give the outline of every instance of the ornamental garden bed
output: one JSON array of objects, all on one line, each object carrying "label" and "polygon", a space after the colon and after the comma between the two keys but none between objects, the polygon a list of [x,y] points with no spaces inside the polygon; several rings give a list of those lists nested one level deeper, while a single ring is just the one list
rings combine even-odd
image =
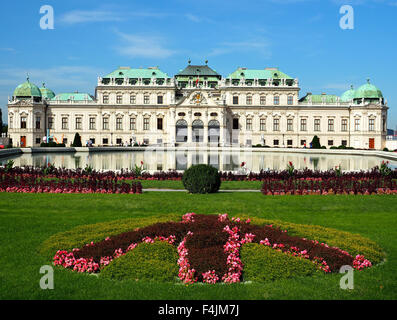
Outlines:
[{"label": "ornamental garden bed", "polygon": [[11,170],[9,171],[0,171],[0,192],[42,193],[89,193],[138,194],[142,194],[142,184],[138,181],[132,181],[130,184],[116,179],[101,179],[96,176],[91,176],[84,178],[77,178],[73,179],[69,178],[64,178],[56,179],[17,170]]},{"label": "ornamental garden bed", "polygon": [[55,265],[81,273],[99,273],[100,277],[118,280],[137,280],[175,282],[190,284],[201,282],[209,284],[248,281],[262,282],[276,279],[336,272],[344,265],[349,265],[358,270],[368,268],[384,260],[384,255],[378,245],[372,241],[358,235],[317,226],[299,225],[277,221],[270,224],[268,220],[256,218],[229,218],[227,214],[213,215],[200,215],[189,212],[180,219],[177,215],[165,216],[159,219],[129,219],[107,223],[79,227],[70,231],[54,235],[43,244],[41,252],[48,257],[52,257]]},{"label": "ornamental garden bed", "polygon": [[[183,173],[172,170],[166,172],[162,171],[153,173],[143,171],[143,164],[135,170],[125,170],[123,169],[118,172],[112,171],[96,171],[89,167],[82,169],[74,169],[56,168],[51,164],[46,167],[33,167],[29,166],[21,167],[12,167],[8,169],[5,167],[0,167],[0,174],[11,171],[18,175],[27,174],[38,177],[43,177],[63,179],[76,179],[81,178],[86,179],[91,177],[99,180],[103,180],[107,179],[112,180],[117,179],[118,181],[127,180],[156,180],[161,181],[165,180],[176,181],[182,180]],[[380,167],[375,167],[370,170],[355,172],[343,172],[338,168],[323,171],[306,169],[300,170],[294,169],[293,165],[285,170],[278,171],[276,170],[262,170],[257,173],[251,172],[244,175],[240,173],[232,172],[219,172],[222,181],[254,181],[277,180],[287,180],[292,177],[296,179],[320,179],[325,180],[331,178],[342,177],[346,179],[378,179],[383,178],[392,179],[397,179],[397,170],[392,170],[387,167],[388,163],[384,161]]]}]

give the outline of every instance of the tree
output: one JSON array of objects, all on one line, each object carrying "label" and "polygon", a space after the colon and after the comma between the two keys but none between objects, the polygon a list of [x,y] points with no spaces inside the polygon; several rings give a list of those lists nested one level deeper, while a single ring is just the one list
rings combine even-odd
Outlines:
[{"label": "tree", "polygon": [[312,142],[311,142],[313,150],[314,149],[321,149],[321,146],[319,138],[315,135],[313,138]]},{"label": "tree", "polygon": [[82,147],[81,138],[78,132],[77,134],[76,132],[72,146],[75,147]]}]

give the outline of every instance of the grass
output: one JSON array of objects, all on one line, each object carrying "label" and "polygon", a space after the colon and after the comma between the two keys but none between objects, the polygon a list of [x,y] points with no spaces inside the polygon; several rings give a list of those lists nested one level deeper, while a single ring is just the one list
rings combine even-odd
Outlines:
[{"label": "grass", "polygon": [[[264,196],[259,193],[222,193],[206,195],[191,195],[184,193],[146,192],[142,195],[90,194],[36,194],[0,193],[0,229],[1,235],[0,258],[0,299],[397,299],[397,219],[397,197],[385,195],[361,196]],[[243,215],[306,224],[320,225],[359,234],[375,241],[385,250],[387,257],[386,262],[364,271],[354,273],[354,290],[346,291],[339,288],[340,274],[320,275],[260,283],[225,285],[199,285],[189,286],[161,283],[126,281],[113,281],[58,268],[54,272],[54,290],[41,290],[38,284],[42,275],[39,271],[42,265],[50,264],[47,258],[39,253],[42,243],[52,235],[82,225],[133,217],[147,217],[176,213],[181,215],[187,212],[206,213],[221,213],[226,212],[232,215]]]}]

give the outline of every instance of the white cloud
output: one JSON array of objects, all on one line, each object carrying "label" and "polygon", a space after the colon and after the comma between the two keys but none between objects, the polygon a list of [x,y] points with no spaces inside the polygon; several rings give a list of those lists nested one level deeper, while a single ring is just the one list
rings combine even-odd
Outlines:
[{"label": "white cloud", "polygon": [[0,90],[4,91],[7,90],[11,96],[11,94],[15,87],[25,81],[28,73],[29,75],[30,81],[40,87],[44,81],[47,87],[56,90],[68,91],[85,90],[95,87],[97,77],[103,73],[103,71],[92,67],[80,66],[61,66],[56,67],[43,69],[37,68],[29,68],[25,69],[19,68],[10,68],[0,69]]},{"label": "white cloud", "polygon": [[195,23],[201,22],[201,19],[198,17],[192,14],[188,13],[189,14],[185,14],[185,17],[189,20],[193,22],[197,22]]},{"label": "white cloud", "polygon": [[253,40],[248,40],[232,42],[225,42],[221,43],[219,47],[212,49],[208,55],[209,56],[215,56],[233,53],[237,52],[250,51],[255,51],[260,53],[266,58],[271,58],[271,52],[269,42],[263,39],[251,39]]},{"label": "white cloud", "polygon": [[156,58],[167,58],[176,53],[176,51],[166,48],[163,45],[165,39],[160,37],[148,35],[142,35],[128,34],[116,31],[116,33],[120,38],[124,44],[115,47],[119,54],[129,57],[133,58],[137,57]]},{"label": "white cloud", "polygon": [[128,20],[132,18],[162,17],[166,15],[163,13],[150,12],[138,11],[128,12],[119,10],[115,10],[111,8],[102,7],[97,9],[89,10],[74,10],[66,13],[61,16],[60,21],[61,23],[73,25],[74,24],[94,22],[116,22]]},{"label": "white cloud", "polygon": [[5,48],[0,48],[0,51],[7,52],[15,52],[17,51],[13,48],[7,47]]}]

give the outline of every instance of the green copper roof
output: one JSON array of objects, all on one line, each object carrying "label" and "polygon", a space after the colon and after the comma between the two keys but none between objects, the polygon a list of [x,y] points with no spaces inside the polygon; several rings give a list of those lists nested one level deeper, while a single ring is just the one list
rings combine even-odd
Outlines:
[{"label": "green copper roof", "polygon": [[353,85],[352,84],[351,89],[350,89],[344,92],[341,97],[341,102],[347,102],[352,101],[355,95],[355,91],[353,87]]},{"label": "green copper roof", "polygon": [[188,65],[185,69],[176,74],[175,78],[178,78],[182,76],[193,76],[197,77],[198,76],[215,77],[216,79],[220,79],[221,75],[216,72],[216,71],[212,69],[207,65]]},{"label": "green copper roof", "polygon": [[241,78],[250,79],[294,79],[276,68],[256,69],[254,69],[238,68],[237,70],[230,74],[229,74],[228,78],[237,79],[243,79]]},{"label": "green copper roof", "polygon": [[367,98],[375,98],[375,99],[379,98],[383,98],[383,95],[381,91],[375,86],[371,84],[369,78],[367,81],[367,84],[365,84],[358,88],[355,92],[354,98],[356,99]]},{"label": "green copper roof", "polygon": [[26,82],[18,86],[14,91],[13,97],[42,97],[41,91],[40,90],[37,86],[32,83],[30,83],[29,78],[28,78]]},{"label": "green copper roof", "polygon": [[43,99],[50,100],[55,97],[55,93],[51,90],[45,87],[45,85],[43,82],[43,87],[40,88],[40,89],[42,96]]},{"label": "green copper roof", "polygon": [[339,97],[336,95],[331,95],[323,94],[319,95],[307,94],[306,96],[301,99],[300,98],[300,102],[309,102],[311,96],[311,102],[314,103],[318,103],[320,104],[324,102],[325,103],[335,103],[338,101]]},{"label": "green copper roof", "polygon": [[116,70],[110,73],[103,78],[159,78],[169,78],[169,76],[165,73],[156,67],[154,68],[145,68],[133,69],[129,67],[121,67]]},{"label": "green copper roof", "polygon": [[89,101],[93,101],[93,100],[92,96],[86,93],[79,93],[75,92],[77,93],[63,93],[57,94],[53,99],[52,97],[51,101],[67,101],[71,100],[76,101],[84,101],[88,100]]}]

